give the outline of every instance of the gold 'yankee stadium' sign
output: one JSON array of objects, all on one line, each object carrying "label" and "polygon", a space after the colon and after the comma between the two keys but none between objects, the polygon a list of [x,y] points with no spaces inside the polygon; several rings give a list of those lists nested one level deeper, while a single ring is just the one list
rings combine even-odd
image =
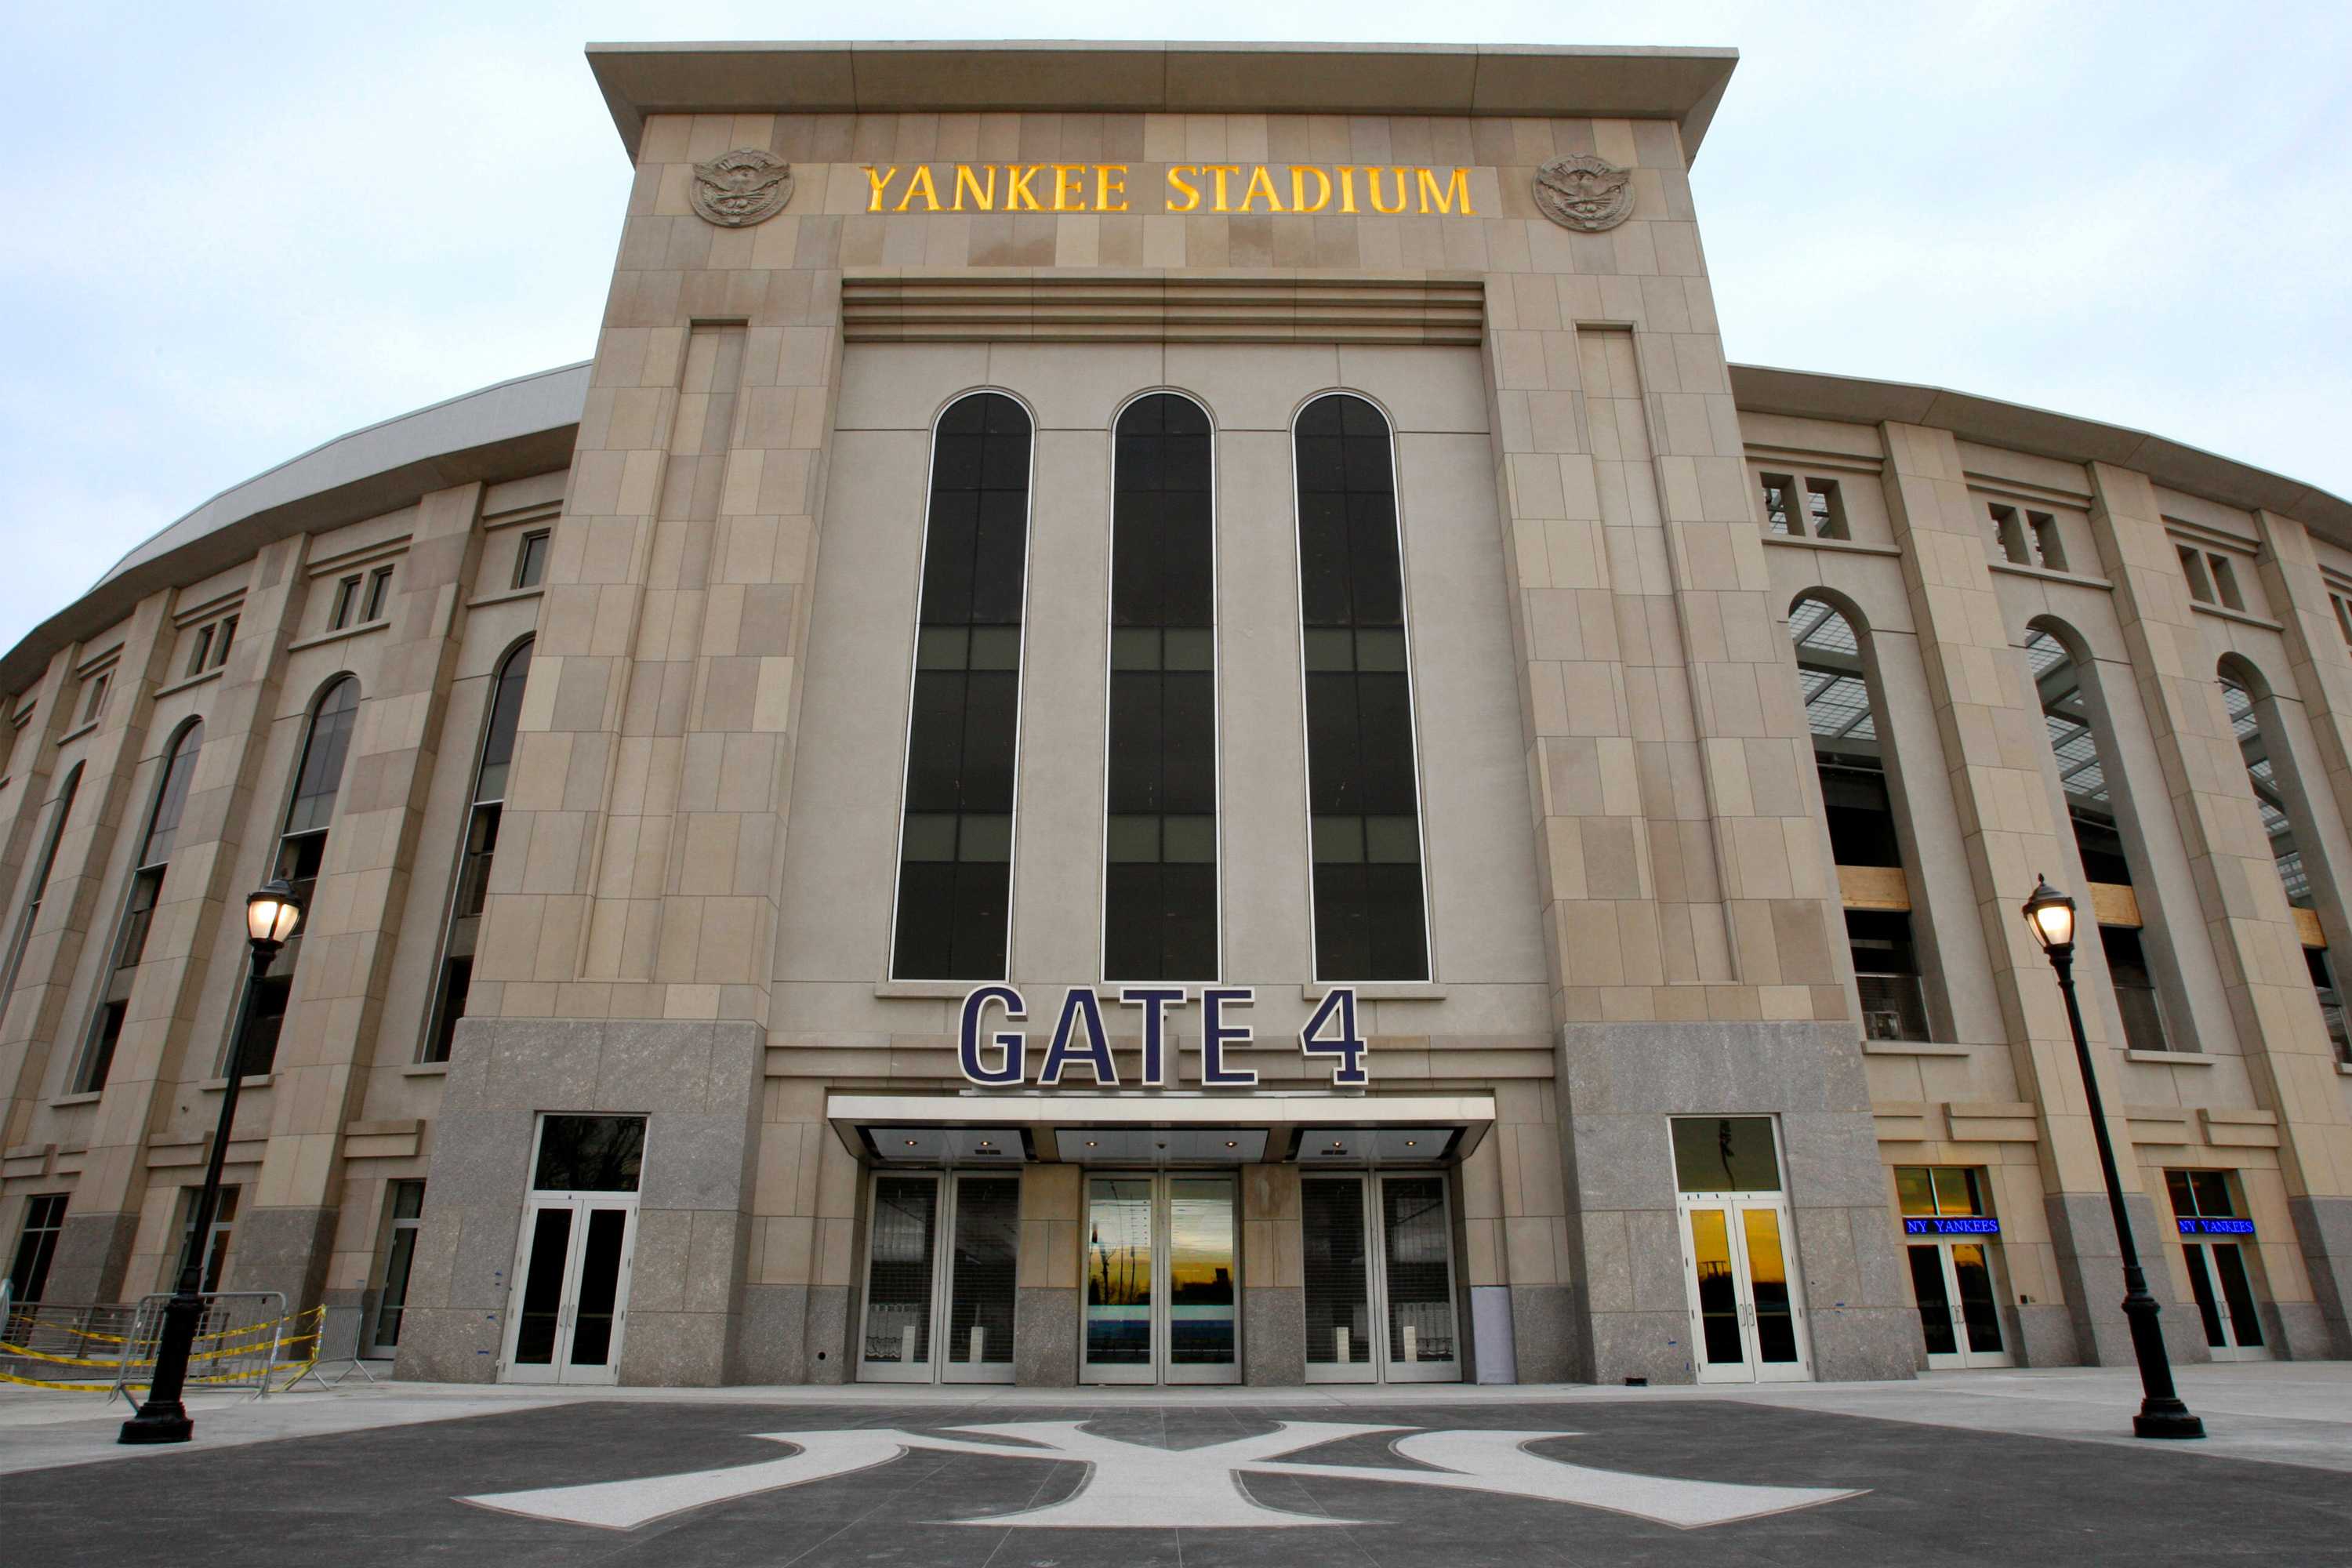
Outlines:
[{"label": "gold 'yankee stadium' sign", "polygon": [[[1415,166],[1204,164],[1166,167],[1165,213],[1406,214],[1407,210],[1474,216],[1465,167],[1446,171]],[[1123,213],[1134,210],[1127,187],[1131,165],[1121,163],[959,164],[865,165],[870,186],[869,212],[987,212]],[[953,171],[934,176],[934,167]]]}]

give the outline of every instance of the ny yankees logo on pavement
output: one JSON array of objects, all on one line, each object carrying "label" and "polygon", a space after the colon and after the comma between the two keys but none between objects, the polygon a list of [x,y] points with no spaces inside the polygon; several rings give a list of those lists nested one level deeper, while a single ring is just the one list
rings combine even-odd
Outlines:
[{"label": "ny yankees logo on pavement", "polygon": [[[1090,1467],[1077,1490],[1063,1502],[1005,1513],[935,1522],[997,1527],[1130,1529],[1285,1528],[1350,1525],[1368,1521],[1295,1512],[1260,1503],[1245,1489],[1244,1474],[1334,1478],[1501,1494],[1600,1509],[1686,1530],[1811,1507],[1860,1495],[1858,1491],[1715,1483],[1590,1468],[1527,1452],[1528,1442],[1580,1435],[1558,1431],[1434,1430],[1321,1422],[1286,1423],[1272,1432],[1192,1448],[1172,1449],[1102,1437],[1068,1420],[950,1427],[971,1438],[880,1429],[756,1434],[799,1449],[789,1457],[751,1465],[622,1481],[467,1497],[457,1500],[498,1511],[614,1530],[629,1530],[688,1510],[863,1470],[916,1450],[1079,1462]],[[1419,1468],[1285,1462],[1281,1458],[1335,1439],[1394,1431],[1390,1449]]]}]

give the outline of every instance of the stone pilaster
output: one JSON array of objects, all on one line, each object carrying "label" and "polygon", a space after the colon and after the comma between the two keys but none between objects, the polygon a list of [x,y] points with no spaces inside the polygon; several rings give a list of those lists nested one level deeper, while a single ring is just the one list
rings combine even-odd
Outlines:
[{"label": "stone pilaster", "polygon": [[[2342,1221],[2326,1212],[2352,1193],[2352,1122],[2290,910],[2219,685],[2219,676],[2150,480],[2136,472],[2094,462],[2092,523],[2108,574],[2116,584],[2116,608],[2163,769],[2166,788],[2192,868],[2197,906],[2205,921],[2258,1102],[2279,1115],[2279,1162],[2335,1354],[2347,1353],[2345,1289],[2352,1280]],[[2338,660],[2317,654],[2307,619],[2293,615],[2288,645],[2297,680],[2310,679],[2326,702]],[[2301,574],[2280,559],[2275,524],[2267,529],[2265,574],[2294,593]]]}]

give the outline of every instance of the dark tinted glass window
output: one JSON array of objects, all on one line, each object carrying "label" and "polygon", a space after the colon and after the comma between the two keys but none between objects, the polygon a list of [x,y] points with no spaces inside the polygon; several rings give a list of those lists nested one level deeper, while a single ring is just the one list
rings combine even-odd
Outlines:
[{"label": "dark tinted glass window", "polygon": [[998,394],[980,394],[953,404],[938,424],[926,535],[892,969],[895,977],[922,979],[1000,978],[1004,973],[1031,437],[1030,420],[1019,404]]},{"label": "dark tinted glass window", "polygon": [[1207,415],[1188,398],[1159,394],[1132,404],[1118,423],[1114,498],[1104,973],[1112,980],[1212,979],[1218,973],[1212,437]]},{"label": "dark tinted glass window", "polygon": [[1429,977],[1413,741],[1399,539],[1389,427],[1384,416],[1365,399],[1337,394],[1311,403],[1298,419],[1296,435],[1318,976],[1327,980],[1412,981]]},{"label": "dark tinted glass window", "polygon": [[427,1061],[448,1060],[457,1022],[465,1016],[478,926],[496,847],[532,645],[527,641],[506,657],[494,679],[472,807],[456,879],[448,929],[445,938],[441,971],[423,1058]]},{"label": "dark tinted glass window", "polygon": [[331,820],[360,700],[359,682],[347,677],[336,682],[321,700],[311,721],[285,832],[294,834],[326,827]]},{"label": "dark tinted glass window", "polygon": [[536,1190],[633,1192],[638,1189],[645,1131],[645,1118],[623,1116],[549,1115],[543,1119],[540,1150],[532,1184]]},{"label": "dark tinted glass window", "polygon": [[167,862],[184,811],[194,767],[204,739],[204,725],[198,721],[181,731],[166,766],[138,863],[142,868]]}]

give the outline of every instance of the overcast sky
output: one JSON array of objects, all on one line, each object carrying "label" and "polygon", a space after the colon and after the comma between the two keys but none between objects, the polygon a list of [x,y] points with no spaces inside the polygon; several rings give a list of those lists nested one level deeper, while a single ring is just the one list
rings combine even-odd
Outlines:
[{"label": "overcast sky", "polygon": [[2352,5],[2206,5],[1495,3],[1451,5],[1205,0],[1124,17],[1110,5],[1002,0],[989,6],[877,0],[856,7],[776,4],[44,5],[0,11],[0,648],[78,595],[124,551],[221,489],[352,427],[591,353],[628,182],[627,162],[580,53],[587,39],[1153,37],[1735,46],[1743,58],[1694,169],[1702,231],[1732,360],[1935,384],[2148,429],[2352,495],[2352,447],[2345,439],[2352,237]]}]

